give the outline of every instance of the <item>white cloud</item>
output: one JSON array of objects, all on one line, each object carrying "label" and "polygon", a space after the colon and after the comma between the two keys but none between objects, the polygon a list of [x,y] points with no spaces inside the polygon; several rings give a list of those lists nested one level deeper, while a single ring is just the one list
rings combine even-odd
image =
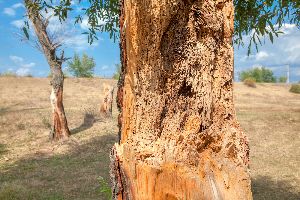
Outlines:
[{"label": "white cloud", "polygon": [[[80,51],[88,48],[95,47],[99,45],[99,43],[98,41],[94,41],[92,45],[88,44],[87,36],[83,34],[79,33],[79,34],[74,35],[70,37],[65,37],[64,40],[64,44],[68,47],[75,49],[75,50]],[[102,40],[100,37],[99,40]]]},{"label": "white cloud", "polygon": [[33,62],[26,64],[21,64],[21,67],[26,68],[30,68],[35,66],[37,65]]},{"label": "white cloud", "polygon": [[37,63],[32,62],[28,63],[24,62],[24,58],[17,56],[11,55],[13,56],[9,56],[10,60],[12,60],[12,62],[16,65],[18,69],[16,70],[16,74],[19,76],[25,76],[29,74],[30,74],[31,68],[37,65],[35,64]]},{"label": "white cloud", "polygon": [[[265,42],[262,46],[258,46],[259,50],[258,53],[247,56],[247,49],[249,42],[249,38],[245,37],[244,41],[245,45],[245,48],[235,48],[235,72],[241,71],[249,68],[256,64],[261,65],[273,70],[274,74],[277,76],[281,76],[286,74],[286,65],[289,64],[291,69],[291,78],[295,81],[300,80],[300,74],[296,73],[300,70],[300,31],[295,24],[284,24],[281,30],[286,34],[280,34],[278,38],[276,36],[272,44],[266,36]],[[256,52],[253,47],[252,54]],[[264,41],[263,37],[261,41]]]},{"label": "white cloud", "polygon": [[21,3],[17,3],[13,5],[12,8],[16,9],[19,8],[25,8],[23,4]]},{"label": "white cloud", "polygon": [[[82,20],[82,22],[80,24],[81,29],[86,30],[88,30],[90,27],[88,20],[87,16],[86,18],[85,16]],[[102,20],[98,19],[100,20],[99,25],[104,25],[106,22]]]},{"label": "white cloud", "polygon": [[80,22],[80,26],[83,30],[87,30],[91,27],[90,26],[88,23],[88,19],[86,16],[84,19],[83,17],[81,24]]},{"label": "white cloud", "polygon": [[9,57],[15,64],[19,64],[23,62],[25,60],[21,57],[15,56],[9,56]]},{"label": "white cloud", "polygon": [[24,5],[21,3],[17,3],[15,4],[10,7],[4,8],[3,13],[9,16],[15,16],[16,14],[16,9],[20,8],[24,8]]},{"label": "white cloud", "polygon": [[283,26],[279,29],[286,35],[287,35],[293,32],[294,29],[297,28],[295,24],[283,24]]},{"label": "white cloud", "polygon": [[25,76],[30,74],[30,69],[28,68],[19,68],[18,70],[17,68],[16,74],[19,76]]},{"label": "white cloud", "polygon": [[24,22],[21,18],[20,20],[15,20],[10,23],[17,28],[22,28],[24,26]]},{"label": "white cloud", "polygon": [[9,16],[15,16],[16,13],[14,9],[12,8],[4,8],[4,9],[3,13]]},{"label": "white cloud", "polygon": [[264,51],[261,51],[257,53],[255,57],[256,60],[259,61],[264,60],[269,57],[269,54],[268,53]]},{"label": "white cloud", "polygon": [[106,70],[110,67],[107,65],[103,65],[101,68],[101,70]]},{"label": "white cloud", "polygon": [[[49,19],[49,24],[47,28],[47,29],[54,41],[60,43],[64,46],[61,48],[68,47],[66,48],[71,48],[77,51],[81,51],[86,49],[95,47],[99,45],[99,41],[104,40],[98,36],[99,40],[95,40],[91,46],[88,42],[88,40],[87,35],[81,33],[83,32],[83,31],[88,29],[89,25],[88,23],[88,19],[85,17],[79,27],[75,27],[74,22],[74,20],[67,20],[64,22],[60,22],[58,17],[52,15],[55,13],[51,10],[48,10],[48,12],[43,11],[42,14],[45,18],[51,17]],[[11,22],[11,25],[17,28],[22,28],[24,25],[24,19],[19,19]],[[29,22],[30,29],[29,30],[30,35],[32,35],[32,38],[36,39],[36,38],[32,25],[33,24]]]}]

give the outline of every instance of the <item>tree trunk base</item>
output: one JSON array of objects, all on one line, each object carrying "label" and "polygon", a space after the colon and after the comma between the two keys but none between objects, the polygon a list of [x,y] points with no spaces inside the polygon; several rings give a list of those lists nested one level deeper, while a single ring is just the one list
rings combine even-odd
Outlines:
[{"label": "tree trunk base", "polygon": [[248,172],[245,167],[237,164],[228,158],[224,158],[209,151],[202,153],[197,166],[189,166],[174,162],[168,162],[158,166],[136,160],[134,155],[126,146],[115,144],[112,157],[114,166],[112,171],[114,187],[114,198],[120,200],[179,200],[183,199],[190,200],[204,200],[241,199],[252,199],[250,179]]},{"label": "tree trunk base", "polygon": [[69,129],[68,126],[67,121],[64,110],[63,103],[63,92],[62,88],[56,89],[53,88],[50,97],[52,108],[53,125],[52,129],[51,134],[52,139],[56,140],[60,140],[68,138],[71,134]]},{"label": "tree trunk base", "polygon": [[172,139],[161,137],[151,143],[147,144],[147,138],[133,137],[126,142],[114,145],[111,156],[111,173],[113,185],[113,192],[115,199],[122,200],[170,200],[174,199],[179,200],[183,199],[190,200],[217,200],[228,199],[247,200],[252,199],[251,184],[248,166],[249,160],[249,152],[247,139],[235,120],[230,120],[225,123],[215,124],[202,133],[196,135],[191,131],[190,127],[186,127],[186,132],[178,133],[177,137]]}]

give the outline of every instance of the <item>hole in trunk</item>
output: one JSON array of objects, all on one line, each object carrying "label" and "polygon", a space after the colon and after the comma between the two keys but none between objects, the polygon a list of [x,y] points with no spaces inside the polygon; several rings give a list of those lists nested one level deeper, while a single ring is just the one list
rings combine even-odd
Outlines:
[{"label": "hole in trunk", "polygon": [[192,92],[192,86],[187,84],[186,81],[184,81],[181,87],[178,92],[179,95],[182,96],[187,97],[191,97],[195,94]]}]

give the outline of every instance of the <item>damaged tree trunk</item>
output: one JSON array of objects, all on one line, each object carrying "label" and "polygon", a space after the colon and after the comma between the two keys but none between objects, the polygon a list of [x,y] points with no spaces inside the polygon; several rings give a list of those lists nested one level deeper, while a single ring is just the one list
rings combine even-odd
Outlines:
[{"label": "damaged tree trunk", "polygon": [[107,84],[103,84],[103,89],[104,97],[101,104],[100,109],[100,114],[101,114],[107,117],[109,116],[110,118],[112,115],[112,111],[113,99],[114,87]]},{"label": "damaged tree trunk", "polygon": [[70,132],[68,126],[63,104],[63,89],[64,77],[63,73],[61,69],[61,65],[53,65],[52,67],[51,65],[52,78],[51,83],[52,87],[52,91],[50,97],[50,99],[52,107],[52,116],[53,120],[52,121],[53,123],[50,137],[53,139],[58,140],[62,139],[67,138],[70,136]]},{"label": "damaged tree trunk", "polygon": [[232,42],[234,9],[232,0],[132,0],[128,1],[122,0],[120,21],[121,41],[122,75],[119,83],[118,104],[121,112],[119,117],[120,135],[120,143],[114,145],[111,155],[111,172],[114,198],[120,200],[159,200],[186,199],[190,200],[213,199],[252,199],[250,180],[248,169],[249,155],[248,141],[236,118],[233,101],[233,51]]},{"label": "damaged tree trunk", "polygon": [[52,108],[52,113],[53,123],[52,130],[50,136],[53,139],[57,140],[69,137],[70,133],[68,126],[63,104],[63,92],[64,76],[62,70],[62,63],[66,60],[63,50],[59,59],[56,54],[57,50],[61,45],[61,44],[53,42],[53,38],[52,41],[47,31],[47,27],[49,23],[49,18],[44,18],[40,13],[39,6],[36,1],[28,0],[24,1],[27,11],[28,17],[32,23],[34,30],[39,42],[41,49],[44,54],[51,69],[52,79],[51,83],[52,87],[52,91],[50,97]]}]

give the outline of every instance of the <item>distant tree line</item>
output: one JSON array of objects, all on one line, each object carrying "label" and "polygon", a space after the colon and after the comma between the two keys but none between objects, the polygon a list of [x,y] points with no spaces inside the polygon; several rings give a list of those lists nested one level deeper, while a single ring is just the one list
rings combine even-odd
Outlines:
[{"label": "distant tree line", "polygon": [[277,79],[274,75],[273,71],[264,67],[256,67],[251,69],[243,71],[239,74],[239,79],[244,82],[246,80],[251,80],[257,83],[275,83],[277,82],[284,83],[287,81],[287,77],[286,76],[282,76]]}]

